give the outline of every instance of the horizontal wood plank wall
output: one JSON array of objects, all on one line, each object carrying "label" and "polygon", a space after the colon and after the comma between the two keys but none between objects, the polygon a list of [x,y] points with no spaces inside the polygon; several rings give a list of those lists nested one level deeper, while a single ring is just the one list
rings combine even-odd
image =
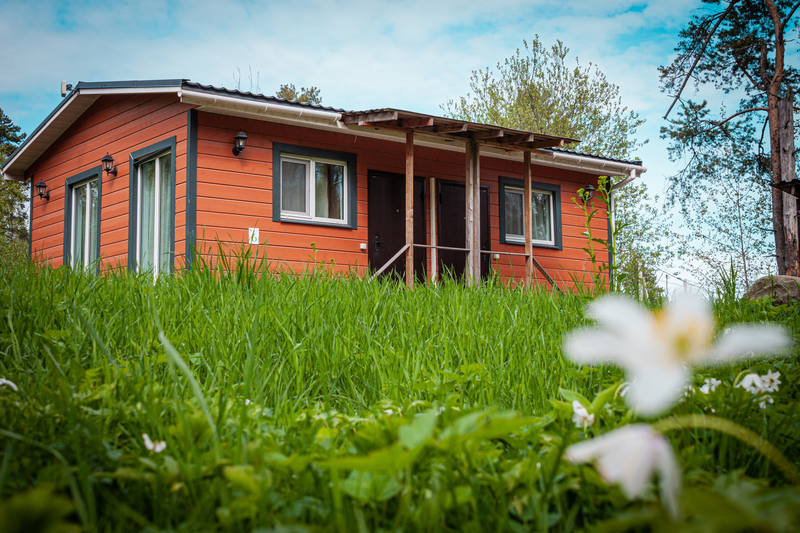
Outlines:
[{"label": "horizontal wood plank wall", "polygon": [[103,267],[128,265],[128,215],[129,153],[171,137],[176,136],[176,200],[175,239],[176,266],[180,266],[185,249],[185,223],[187,110],[193,107],[180,103],[175,95],[141,95],[119,96],[101,96],[28,170],[25,177],[44,181],[50,193],[50,201],[33,198],[32,237],[32,255],[56,267],[62,264],[63,252],[65,179],[98,165],[106,152],[113,156],[118,172],[116,177],[103,173],[100,252]]},{"label": "horizontal wood plank wall", "polygon": [[[218,240],[234,248],[247,241],[249,227],[258,227],[266,256],[276,268],[287,267],[299,271],[308,269],[313,255],[320,262],[334,263],[339,270],[355,269],[363,273],[367,265],[368,253],[360,251],[360,243],[370,243],[368,232],[368,172],[372,170],[403,174],[405,167],[404,145],[400,143],[274,123],[199,112],[197,182],[197,223],[198,247],[203,251],[216,250]],[[272,142],[355,153],[358,161],[357,229],[339,228],[272,221]],[[557,281],[570,286],[573,277],[589,279],[590,264],[584,251],[587,241],[583,234],[583,214],[573,201],[578,189],[591,182],[596,186],[598,178],[594,175],[533,165],[532,180],[561,185],[562,236],[563,250],[534,247],[534,255]],[[481,156],[481,183],[490,187],[491,250],[524,253],[524,245],[500,244],[499,225],[499,176],[522,179],[522,163]],[[464,183],[464,154],[418,146],[415,150],[415,175]],[[524,258],[501,256],[499,260],[492,262],[499,275],[508,280],[524,278]],[[606,212],[602,207],[591,224],[596,237],[606,238]],[[234,137],[240,129],[248,134],[247,148],[236,158],[231,152]],[[596,253],[601,260],[607,257],[607,250],[603,249]],[[429,206],[425,205],[429,228]],[[545,282],[537,272],[538,282]]]}]

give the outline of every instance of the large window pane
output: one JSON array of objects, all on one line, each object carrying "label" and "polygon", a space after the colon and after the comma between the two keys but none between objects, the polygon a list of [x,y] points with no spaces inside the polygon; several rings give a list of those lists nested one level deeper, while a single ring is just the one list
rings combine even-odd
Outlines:
[{"label": "large window pane", "polygon": [[516,191],[511,191],[505,190],[505,231],[507,236],[523,236],[524,219],[523,206],[523,193]]},{"label": "large window pane", "polygon": [[97,255],[99,232],[98,224],[99,220],[99,185],[97,179],[88,184],[89,190],[89,208],[86,214],[89,226],[89,239],[88,248],[85,252],[88,259],[87,263],[90,264],[97,259]]},{"label": "large window pane", "polygon": [[533,226],[532,239],[536,241],[552,241],[551,213],[552,205],[552,195],[546,193],[532,192],[532,210]]},{"label": "large window pane", "polygon": [[323,163],[315,163],[315,216],[325,218],[337,219],[341,220],[343,217],[343,204],[344,196],[343,192],[344,180],[344,168],[342,165]]},{"label": "large window pane", "polygon": [[139,253],[138,270],[143,271],[154,269],[155,230],[155,215],[156,211],[155,200],[156,183],[155,174],[155,161],[149,161],[140,165],[140,184],[139,241]]},{"label": "large window pane", "polygon": [[173,221],[172,214],[173,175],[171,167],[171,155],[167,154],[158,159],[159,169],[159,222],[158,235],[159,271],[169,272],[172,264],[170,251],[171,237],[171,232]]},{"label": "large window pane", "polygon": [[306,200],[306,164],[288,161],[283,161],[281,168],[281,202],[282,210],[303,213],[307,213]]},{"label": "large window pane", "polygon": [[74,218],[72,230],[72,254],[73,266],[81,269],[84,265],[84,250],[86,243],[86,231],[87,215],[86,211],[87,207],[86,202],[86,183],[73,188],[73,197],[74,209],[73,214]]}]

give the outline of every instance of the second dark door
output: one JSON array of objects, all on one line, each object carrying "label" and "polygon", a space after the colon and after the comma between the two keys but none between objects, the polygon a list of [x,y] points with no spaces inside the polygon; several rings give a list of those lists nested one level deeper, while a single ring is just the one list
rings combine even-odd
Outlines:
[{"label": "second dark door", "polygon": [[[442,246],[462,248],[466,247],[466,189],[464,184],[455,182],[439,181],[438,238],[438,244]],[[463,277],[466,265],[466,253],[458,251],[439,250],[439,272],[443,274],[447,271],[458,277]],[[489,212],[489,189],[483,186],[480,193],[481,250],[486,251],[490,250]],[[491,272],[491,265],[490,254],[481,253],[481,278],[487,278]]]}]

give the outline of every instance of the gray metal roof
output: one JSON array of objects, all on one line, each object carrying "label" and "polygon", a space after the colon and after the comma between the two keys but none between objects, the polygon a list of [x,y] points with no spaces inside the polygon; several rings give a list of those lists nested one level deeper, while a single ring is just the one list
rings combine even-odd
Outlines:
[{"label": "gray metal roof", "polygon": [[602,156],[586,152],[582,152],[558,147],[543,148],[542,150],[547,151],[561,152],[583,157],[590,157],[595,159],[626,164],[642,166],[643,162],[640,160],[626,160]]},{"label": "gray metal roof", "polygon": [[[58,105],[6,160],[1,168],[4,174],[11,178],[22,180],[26,169],[54,142],[59,138],[74,121],[96,101],[103,89],[127,89],[147,91],[173,88],[177,91],[184,89],[239,98],[247,100],[272,102],[304,108],[309,108],[351,115],[378,113],[391,108],[362,111],[349,111],[344,109],[294,101],[278,97],[202,84],[185,79],[111,81],[99,82],[79,82],[62,100]],[[549,147],[541,149],[567,153],[594,159],[642,166],[642,161],[631,161],[595,155],[557,147]],[[460,121],[473,126],[498,128],[498,126],[484,125],[464,121]],[[396,110],[411,115],[433,117],[433,115]],[[459,122],[458,119],[438,118],[452,122]],[[8,167],[12,163],[15,168],[10,173]]]}]

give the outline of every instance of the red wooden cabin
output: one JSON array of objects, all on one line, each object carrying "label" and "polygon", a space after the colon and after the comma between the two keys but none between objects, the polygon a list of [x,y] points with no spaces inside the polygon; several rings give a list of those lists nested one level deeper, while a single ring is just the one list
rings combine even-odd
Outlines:
[{"label": "red wooden cabin", "polygon": [[[121,265],[158,274],[184,266],[194,250],[207,249],[217,241],[259,243],[275,266],[303,270],[314,252],[318,261],[333,262],[337,268],[394,272],[413,282],[412,269],[421,280],[450,269],[471,281],[495,271],[507,279],[542,281],[549,275],[559,284],[582,278],[588,268],[583,213],[573,202],[578,190],[591,183],[596,188],[598,175],[625,176],[628,182],[646,170],[640,162],[609,159],[560,149],[569,139],[393,109],[353,112],[202,85],[185,80],[79,83],[2,166],[5,179],[31,182],[31,255],[56,266]],[[592,221],[592,231],[605,239],[610,224],[603,208]]]}]

